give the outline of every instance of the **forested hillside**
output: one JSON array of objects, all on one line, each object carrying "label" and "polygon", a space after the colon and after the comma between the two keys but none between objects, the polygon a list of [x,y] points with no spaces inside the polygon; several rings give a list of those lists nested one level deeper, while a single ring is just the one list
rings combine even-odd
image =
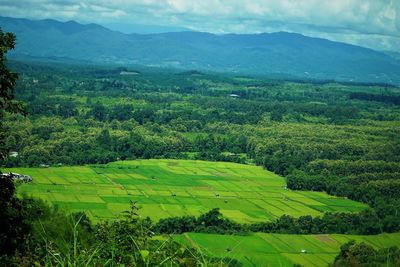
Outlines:
[{"label": "forested hillside", "polygon": [[384,53],[361,47],[348,44],[330,41],[325,39],[308,37],[300,34],[283,32],[254,34],[230,34],[218,35],[200,32],[177,32],[157,34],[125,34],[110,30],[97,24],[80,24],[74,21],[62,22],[50,19],[37,21],[4,17],[0,17],[0,25],[6,30],[16,33],[18,37],[18,46],[13,55],[25,59],[41,57],[51,58],[60,61],[73,59],[78,60],[96,62],[101,64],[108,63],[138,64],[152,66],[171,67],[181,69],[195,69],[237,73],[277,76],[292,76],[309,78],[330,79],[344,81],[400,83],[400,64],[398,59]]}]

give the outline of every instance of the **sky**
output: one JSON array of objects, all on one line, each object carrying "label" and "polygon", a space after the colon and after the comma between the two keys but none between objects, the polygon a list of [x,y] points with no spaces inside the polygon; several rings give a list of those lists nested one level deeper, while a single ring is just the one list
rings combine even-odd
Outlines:
[{"label": "sky", "polygon": [[83,23],[98,23],[124,32],[129,31],[129,25],[159,25],[165,28],[149,27],[155,31],[163,31],[173,29],[184,29],[209,32],[220,34],[229,33],[254,33],[283,31],[300,33],[309,36],[326,38],[331,40],[345,42],[375,49],[400,52],[400,0],[253,0],[98,0],[89,0],[85,1],[75,0],[0,0],[0,15],[14,17],[34,19],[45,19],[49,18],[64,21],[73,20]]}]

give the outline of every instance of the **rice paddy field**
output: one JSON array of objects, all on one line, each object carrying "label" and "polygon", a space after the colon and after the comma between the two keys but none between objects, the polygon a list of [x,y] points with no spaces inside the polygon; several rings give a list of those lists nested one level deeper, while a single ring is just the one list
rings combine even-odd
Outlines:
[{"label": "rice paddy field", "polygon": [[140,212],[141,216],[148,216],[154,220],[173,216],[192,215],[196,216],[218,207],[225,216],[240,223],[246,223],[271,220],[285,214],[294,216],[309,215],[315,216],[327,211],[356,212],[364,209],[366,205],[343,198],[333,197],[321,192],[290,191],[286,189],[284,178],[265,170],[260,167],[233,163],[186,160],[153,160],[118,161],[104,165],[94,165],[70,167],[26,168],[2,169],[3,173],[10,171],[32,176],[33,182],[19,185],[18,192],[41,198],[70,211],[86,211],[94,221],[117,218],[121,212],[128,209],[131,201],[136,201],[142,208]]},{"label": "rice paddy field", "polygon": [[[217,235],[211,234],[187,233],[182,235],[175,236],[174,239],[188,246],[193,246],[199,249],[204,253],[213,256],[222,258],[227,257],[239,260],[245,266],[292,266],[296,263],[306,267],[311,266],[328,266],[339,253],[341,245],[351,240],[355,240],[358,242],[364,242],[376,248],[382,248],[396,245],[400,246],[400,233],[388,234],[383,234],[372,236],[340,235],[336,234],[326,235],[294,235],[258,233],[247,236]],[[303,249],[307,253],[301,253]]]}]

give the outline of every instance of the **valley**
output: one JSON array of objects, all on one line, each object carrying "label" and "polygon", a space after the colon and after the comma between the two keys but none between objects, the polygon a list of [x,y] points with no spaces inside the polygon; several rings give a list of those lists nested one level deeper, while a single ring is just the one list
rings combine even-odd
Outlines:
[{"label": "valley", "polygon": [[[25,266],[29,263],[39,266],[284,266],[384,266],[397,267],[400,263],[400,153],[400,89],[397,85],[397,59],[387,54],[360,47],[289,33],[242,35],[221,35],[193,32],[140,35],[114,32],[95,24],[84,25],[76,22],[36,21],[0,17],[0,22],[19,34],[21,41],[7,63],[2,52],[2,69],[0,127],[0,173],[0,216],[3,227],[0,233],[0,266]],[[0,33],[3,51],[14,47],[13,35]],[[40,30],[34,51],[29,42],[37,26]],[[137,61],[135,53],[149,56]],[[111,42],[100,42],[107,35]],[[375,76],[377,70],[382,71],[382,76]]]}]

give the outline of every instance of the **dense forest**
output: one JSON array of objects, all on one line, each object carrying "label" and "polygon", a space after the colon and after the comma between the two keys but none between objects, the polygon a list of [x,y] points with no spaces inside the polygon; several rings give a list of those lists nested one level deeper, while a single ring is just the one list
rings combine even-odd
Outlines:
[{"label": "dense forest", "polygon": [[[105,163],[118,160],[142,158],[173,158],[236,162],[259,165],[286,177],[288,189],[322,191],[333,195],[346,197],[369,204],[370,208],[360,213],[327,213],[320,217],[305,216],[294,218],[285,215],[275,221],[250,225],[240,225],[222,217],[217,209],[198,217],[169,218],[156,223],[136,218],[134,211],[122,220],[93,226],[83,214],[76,214],[68,229],[80,228],[86,233],[79,242],[83,248],[91,248],[86,254],[95,253],[101,259],[113,258],[116,263],[129,263],[138,259],[126,259],[126,243],[118,238],[129,230],[142,243],[134,256],[151,263],[146,251],[161,250],[151,260],[160,263],[172,254],[176,255],[175,260],[189,261],[198,256],[195,251],[181,250],[178,245],[164,246],[162,241],[150,241],[152,233],[134,231],[150,229],[156,233],[182,233],[190,231],[220,233],[266,232],[303,234],[320,233],[372,234],[400,231],[400,102],[400,89],[387,84],[344,84],[331,81],[293,80],[273,80],[260,77],[248,77],[190,71],[164,70],[140,67],[100,66],[83,63],[72,64],[9,61],[7,66],[20,75],[15,87],[15,98],[21,103],[13,102],[13,110],[2,109],[2,148],[12,153],[1,158],[0,164],[7,167],[24,166],[55,166]],[[18,210],[14,221],[24,218],[19,233],[8,233],[20,237],[26,237],[31,229],[41,227],[35,218],[42,216],[44,223],[52,216],[67,220],[65,215],[49,208],[43,203],[27,198],[20,199],[13,196],[13,186],[5,184],[9,189],[4,202]],[[37,251],[53,247],[38,236],[31,236],[22,248],[29,250],[39,262],[47,253]],[[83,244],[93,242],[93,238],[118,245],[115,252],[107,247],[95,248]],[[334,264],[339,265],[346,260],[346,249],[358,249],[348,245]],[[1,244],[10,250],[11,255],[21,244]],[[48,262],[57,261],[57,250]],[[61,229],[66,236],[74,236],[66,229]],[[57,230],[48,226],[50,236]],[[23,261],[28,255],[23,255],[17,259]],[[71,248],[65,248],[62,253],[69,253]],[[239,264],[231,260],[230,265]],[[113,254],[118,250],[122,255]],[[24,239],[14,239],[19,243]],[[175,251],[183,251],[179,256]]]}]

